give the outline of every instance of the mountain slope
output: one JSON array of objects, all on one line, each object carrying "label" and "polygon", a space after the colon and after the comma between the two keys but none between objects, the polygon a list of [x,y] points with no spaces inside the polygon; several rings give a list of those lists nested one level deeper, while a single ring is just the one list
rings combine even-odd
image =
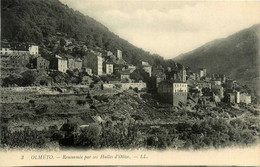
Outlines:
[{"label": "mountain slope", "polygon": [[136,64],[141,60],[145,60],[152,64],[156,62],[163,62],[163,58],[157,55],[152,55],[145,51],[132,45],[111,32],[104,26],[100,23],[89,17],[84,15],[77,11],[75,11],[57,0],[2,0],[1,3],[1,33],[2,39],[6,39],[12,42],[32,42],[39,45],[43,43],[44,40],[60,34],[67,38],[72,38],[78,41],[82,41],[88,46],[99,47],[106,50],[110,50],[119,49],[123,51],[123,58],[129,63]]},{"label": "mountain slope", "polygon": [[198,71],[200,67],[206,68],[209,72],[216,73],[222,73],[239,81],[245,84],[252,85],[259,85],[259,69],[260,65],[259,56],[259,51],[260,23],[247,29],[245,29],[223,39],[215,40],[204,45],[188,53],[177,56],[174,60],[186,66],[188,66],[193,70]]}]

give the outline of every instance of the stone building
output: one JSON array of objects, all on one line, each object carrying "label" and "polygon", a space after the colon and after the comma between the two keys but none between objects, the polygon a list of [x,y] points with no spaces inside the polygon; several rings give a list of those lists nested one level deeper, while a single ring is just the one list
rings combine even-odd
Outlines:
[{"label": "stone building", "polygon": [[82,67],[84,68],[88,68],[92,69],[92,73],[96,75],[102,75],[103,73],[102,67],[103,61],[102,57],[98,54],[90,52],[88,52],[86,56],[85,54],[83,61],[82,62]]},{"label": "stone building", "polygon": [[122,59],[122,51],[117,49],[116,54],[116,55],[118,59]]},{"label": "stone building", "polygon": [[53,69],[57,70],[61,72],[66,73],[66,72],[68,69],[67,59],[61,57],[57,55],[56,54],[55,58],[52,59],[50,63],[50,67]]},{"label": "stone building", "polygon": [[205,68],[203,68],[203,75],[206,76],[207,76],[207,72]]},{"label": "stone building", "polygon": [[32,46],[29,46],[29,50],[25,50],[27,49],[23,50],[13,49],[7,48],[3,48],[0,50],[0,54],[3,55],[15,54],[16,55],[26,54],[37,55],[39,54],[38,46],[34,45],[30,45]]},{"label": "stone building", "polygon": [[186,76],[187,78],[186,71],[186,70],[184,66],[183,66],[181,70],[180,69],[180,74],[181,80],[182,82],[186,82]]},{"label": "stone building", "polygon": [[50,65],[50,62],[42,57],[37,57],[36,60],[36,69],[41,70],[48,70]]},{"label": "stone building", "polygon": [[234,89],[238,86],[237,81],[233,80],[227,80],[226,83],[226,87],[230,89]]},{"label": "stone building", "polygon": [[80,71],[85,72],[92,76],[93,75],[92,70],[93,69],[87,68],[82,68],[82,70]]},{"label": "stone building", "polygon": [[197,81],[196,84],[198,87],[203,88],[207,88],[211,89],[211,83],[203,81]]},{"label": "stone building", "polygon": [[251,96],[246,93],[241,93],[240,96],[240,101],[241,103],[250,104],[251,102]]},{"label": "stone building", "polygon": [[1,55],[17,55],[30,54],[30,52],[29,51],[21,50],[13,50],[9,48],[2,48],[0,52]]},{"label": "stone building", "polygon": [[29,48],[29,53],[32,55],[38,55],[39,53],[39,51],[38,46],[34,45],[31,45]]},{"label": "stone building", "polygon": [[159,75],[155,76],[156,80],[156,88],[158,88],[160,82],[164,81],[165,79],[166,81],[166,75],[164,74]]},{"label": "stone building", "polygon": [[211,90],[213,94],[219,96],[220,99],[224,98],[224,90],[222,86],[218,85],[212,85]]},{"label": "stone building", "polygon": [[150,66],[148,62],[146,62],[142,61],[141,64],[141,68],[145,70],[144,71],[148,73],[149,75],[150,78],[152,74],[152,66]]},{"label": "stone building", "polygon": [[150,63],[143,61],[140,63],[144,66],[149,66],[149,64]]},{"label": "stone building", "polygon": [[109,83],[105,83],[101,85],[103,85],[103,89],[112,89],[116,88],[124,90],[135,89],[139,90],[139,91],[143,90],[147,88],[146,83],[141,81],[137,82],[129,83],[121,83],[117,81],[113,82],[114,81],[109,81]]},{"label": "stone building", "polygon": [[202,68],[201,70],[200,68],[199,75],[200,78],[204,76],[204,72]]},{"label": "stone building", "polygon": [[0,58],[1,62],[0,60],[1,69],[4,68],[25,68],[26,66],[29,62],[29,56],[28,54],[16,55],[12,54],[10,55],[1,55]]},{"label": "stone building", "polygon": [[114,54],[110,51],[107,51],[107,56],[109,56],[109,57],[113,55]]},{"label": "stone building", "polygon": [[230,93],[226,94],[227,98],[227,102],[231,103],[235,103],[235,95],[233,93]]},{"label": "stone building", "polygon": [[126,79],[130,80],[130,74],[128,73],[121,73],[120,78],[122,80]]},{"label": "stone building", "polygon": [[128,65],[127,68],[131,73],[135,70],[136,70],[136,66],[132,65]]},{"label": "stone building", "polygon": [[158,68],[154,68],[152,72],[152,75],[155,79],[156,88],[158,88],[160,82],[164,81],[165,79],[166,81],[166,74],[164,73],[164,69],[161,67],[156,67]]},{"label": "stone building", "polygon": [[220,78],[223,84],[224,83],[226,82],[226,77],[223,73],[221,76],[220,74]]},{"label": "stone building", "polygon": [[68,69],[72,70],[76,69],[81,70],[82,68],[82,60],[78,58],[68,58],[67,61],[68,65]]},{"label": "stone building", "polygon": [[139,81],[140,82],[128,83],[121,83],[122,87],[123,90],[134,89],[136,88],[137,89],[140,91],[141,90],[146,89],[146,87],[147,87],[145,82]]},{"label": "stone building", "polygon": [[107,63],[105,68],[106,70],[106,74],[110,74],[109,75],[113,74],[113,64],[111,63]]},{"label": "stone building", "polygon": [[149,66],[143,66],[144,71],[148,73],[150,78],[151,76],[152,70],[152,66],[148,65]]},{"label": "stone building", "polygon": [[189,79],[196,80],[198,79],[198,77],[196,73],[190,73],[189,78]]},{"label": "stone building", "polygon": [[160,67],[155,67],[157,68],[153,68],[152,72],[152,76],[156,76],[164,74],[164,68]]},{"label": "stone building", "polygon": [[6,55],[10,54],[14,53],[12,52],[14,51],[9,48],[1,48],[0,54],[2,55]]},{"label": "stone building", "polygon": [[184,83],[180,81],[165,80],[165,81],[160,82],[158,88],[158,93],[160,97],[161,100],[166,103],[172,104],[173,106],[177,106],[181,103],[186,104],[187,100],[188,87],[187,83]]},{"label": "stone building", "polygon": [[221,81],[219,80],[214,80],[210,82],[212,83],[210,84],[215,85],[219,85],[220,86],[221,85]]},{"label": "stone building", "polygon": [[240,101],[240,92],[239,91],[235,91],[235,99],[236,103],[238,103],[239,105]]},{"label": "stone building", "polygon": [[117,72],[115,73],[117,77],[119,77],[121,81],[128,81],[126,80],[130,81],[130,74],[131,74],[130,70],[126,69],[128,70],[121,71],[117,70],[119,71],[115,71]]}]

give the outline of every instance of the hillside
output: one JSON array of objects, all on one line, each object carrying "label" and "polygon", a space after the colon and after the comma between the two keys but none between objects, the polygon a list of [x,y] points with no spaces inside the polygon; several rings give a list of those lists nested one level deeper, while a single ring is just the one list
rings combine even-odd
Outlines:
[{"label": "hillside", "polygon": [[[30,103],[8,103],[2,104],[0,129],[2,133],[0,147],[8,146],[8,149],[13,148],[26,148],[61,149],[65,150],[69,148],[100,149],[104,148],[135,149],[141,148],[154,149],[195,149],[220,148],[237,145],[244,146],[258,142],[260,129],[259,118],[259,112],[254,109],[247,106],[241,106],[239,110],[228,106],[222,103],[222,107],[204,106],[193,104],[196,110],[189,107],[185,108],[174,108],[169,105],[156,102],[152,96],[148,94],[139,94],[133,91],[115,92],[107,91],[100,95],[96,90],[85,88],[72,88],[71,90],[82,92],[90,92],[90,94],[70,94],[56,93],[51,95],[43,93],[49,92],[48,88],[42,88],[41,91],[34,92],[33,90],[26,92],[30,94]],[[14,90],[7,92],[9,96],[13,96],[24,92]],[[2,88],[1,93],[6,92]],[[190,105],[193,102],[189,100]]]},{"label": "hillside", "polygon": [[201,68],[207,68],[208,72],[213,73],[222,73],[243,83],[255,87],[260,84],[259,73],[259,64],[260,66],[259,57],[259,41],[260,25],[258,24],[246,29],[245,29],[223,39],[215,40],[204,45],[190,52],[181,55],[175,58],[174,60],[186,66],[188,66],[193,70],[197,71]]},{"label": "hillside", "polygon": [[63,37],[75,39],[76,41],[80,41],[91,47],[99,47],[103,49],[112,51],[115,49],[119,49],[123,51],[123,57],[129,64],[136,64],[141,60],[147,60],[152,66],[156,63],[164,62],[163,58],[157,55],[152,55],[145,51],[132,45],[111,32],[104,26],[100,23],[89,17],[84,15],[77,11],[75,11],[57,0],[2,0],[1,5],[2,14],[1,19],[1,33],[2,39],[6,39],[10,42],[24,42],[35,43],[44,47],[44,40],[48,39],[52,39],[53,36],[62,35]]}]

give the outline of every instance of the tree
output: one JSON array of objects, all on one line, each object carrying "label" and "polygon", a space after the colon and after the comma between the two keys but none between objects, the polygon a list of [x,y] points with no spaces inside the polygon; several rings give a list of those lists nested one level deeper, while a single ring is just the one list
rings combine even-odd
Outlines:
[{"label": "tree", "polygon": [[26,71],[21,74],[23,77],[23,86],[31,86],[35,83],[37,76],[38,75],[36,71],[35,71],[30,70]]},{"label": "tree", "polygon": [[76,144],[81,146],[88,147],[92,147],[96,148],[99,147],[100,141],[99,136],[100,138],[101,132],[101,126],[97,124],[91,124],[89,127],[85,128],[80,131],[80,134],[76,142]]},{"label": "tree", "polygon": [[2,86],[6,86],[15,85],[22,86],[24,81],[23,78],[23,76],[19,74],[12,74],[7,77],[3,79],[3,81]]}]

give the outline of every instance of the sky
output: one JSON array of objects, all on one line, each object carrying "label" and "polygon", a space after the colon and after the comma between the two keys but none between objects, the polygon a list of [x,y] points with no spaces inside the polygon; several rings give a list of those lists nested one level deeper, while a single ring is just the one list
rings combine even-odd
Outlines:
[{"label": "sky", "polygon": [[213,2],[205,1],[176,1],[166,0],[162,1],[150,0],[119,0],[59,0],[63,3],[66,4],[71,8],[91,17],[100,22],[113,32],[134,45],[152,53],[156,53],[167,59],[173,58],[183,53],[185,53],[197,48],[204,44],[213,40],[226,37],[238,31],[252,26],[252,25],[260,23],[260,2],[254,1],[217,1]]}]

